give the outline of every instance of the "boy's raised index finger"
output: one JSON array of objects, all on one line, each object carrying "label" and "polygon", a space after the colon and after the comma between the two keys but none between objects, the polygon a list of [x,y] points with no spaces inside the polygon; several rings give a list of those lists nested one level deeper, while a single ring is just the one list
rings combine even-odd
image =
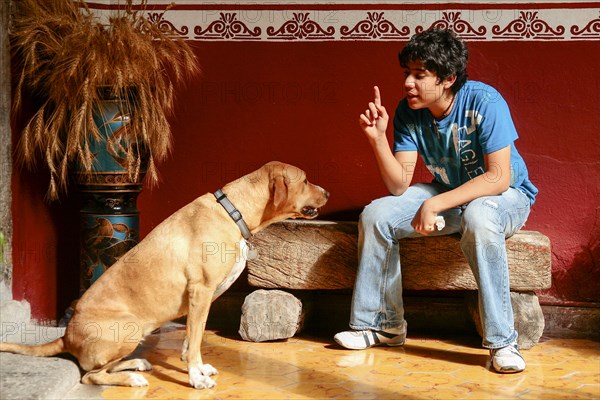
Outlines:
[{"label": "boy's raised index finger", "polygon": [[380,92],[378,86],[374,86],[374,102],[377,106],[381,106],[381,97]]}]

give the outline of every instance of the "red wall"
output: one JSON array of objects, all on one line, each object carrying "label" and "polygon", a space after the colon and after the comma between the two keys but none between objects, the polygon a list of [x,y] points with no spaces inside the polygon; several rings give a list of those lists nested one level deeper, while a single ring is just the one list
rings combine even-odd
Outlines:
[{"label": "red wall", "polygon": [[[392,112],[402,95],[402,72],[397,63],[397,54],[402,42],[313,42],[309,43],[196,41],[194,45],[203,70],[202,76],[178,92],[177,112],[172,119],[174,144],[172,156],[160,166],[162,184],[157,188],[144,190],[139,202],[142,213],[142,236],[180,207],[200,195],[211,191],[270,160],[284,161],[306,169],[310,180],[331,191],[331,198],[320,218],[338,220],[356,219],[362,207],[372,199],[386,194],[377,172],[370,148],[358,127],[358,116],[370,100],[374,83],[380,86],[385,107]],[[533,181],[541,191],[525,229],[540,231],[551,238],[553,249],[553,287],[541,294],[545,303],[600,302],[600,77],[600,41],[545,41],[470,41],[470,78],[487,82],[499,89],[510,105],[520,136],[517,146],[528,164]],[[57,319],[78,293],[78,225],[75,190],[60,203],[50,205],[44,202],[47,175],[42,169],[37,173],[15,168],[13,177],[14,267],[13,295],[17,299],[27,299],[31,304],[34,318]],[[428,173],[421,167],[418,179],[429,179]]]}]

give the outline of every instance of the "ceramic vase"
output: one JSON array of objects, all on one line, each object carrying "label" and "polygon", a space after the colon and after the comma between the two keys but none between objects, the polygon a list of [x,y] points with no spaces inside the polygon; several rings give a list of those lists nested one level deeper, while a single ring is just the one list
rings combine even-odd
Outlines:
[{"label": "ceramic vase", "polygon": [[[126,102],[116,98],[107,98],[98,104],[94,113],[94,121],[100,132],[100,137],[91,143],[90,147],[94,157],[92,171],[84,171],[81,167],[76,174],[76,180],[81,196],[80,218],[81,222],[80,276],[80,295],[84,293],[107,269],[139,242],[139,211],[137,207],[137,198],[142,189],[143,165],[137,180],[133,180],[126,170],[127,162],[123,149],[127,148],[125,131],[129,128],[131,115],[127,110]],[[132,256],[130,262],[136,262]]]}]

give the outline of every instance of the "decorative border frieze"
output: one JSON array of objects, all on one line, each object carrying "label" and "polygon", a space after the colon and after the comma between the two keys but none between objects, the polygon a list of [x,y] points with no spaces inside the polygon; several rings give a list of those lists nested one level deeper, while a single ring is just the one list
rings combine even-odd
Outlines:
[{"label": "decorative border frieze", "polygon": [[210,22],[206,28],[199,25],[196,25],[193,30],[194,34],[193,39],[200,40],[261,40],[261,28],[257,27],[249,28],[243,21],[239,20],[236,13],[225,12],[221,12],[218,20]]},{"label": "decorative border frieze", "polygon": [[577,39],[587,39],[598,40],[600,37],[600,11],[597,13],[599,17],[589,21],[586,25],[581,28],[577,25],[572,25],[570,29],[571,37]]},{"label": "decorative border frieze", "polygon": [[[198,1],[197,8],[187,2],[185,9],[173,7],[166,11],[154,8],[147,11],[150,20],[167,29],[171,29],[188,40],[209,41],[263,41],[267,42],[328,41],[382,41],[405,40],[415,34],[434,27],[453,29],[464,40],[511,41],[529,41],[600,40],[600,3],[587,3],[583,6],[579,3],[571,3],[573,8],[560,8],[553,6],[519,9],[519,4],[514,4],[514,9],[503,7],[495,8],[493,3],[481,5],[475,8],[455,9],[412,9],[387,7],[379,10],[375,4],[372,9],[341,8],[339,3],[322,5],[317,8],[311,2],[311,7],[302,10],[302,4],[294,4],[288,8],[280,5],[271,9],[266,5],[257,5],[254,9],[250,4],[237,10],[232,6],[219,8],[217,4],[207,6]],[[104,6],[101,13],[108,12]]]},{"label": "decorative border frieze", "polygon": [[341,39],[348,40],[379,40],[377,39],[390,40],[405,39],[410,37],[410,28],[407,26],[397,27],[385,17],[385,12],[367,12],[367,18],[360,21],[353,26],[342,25],[340,28]]}]

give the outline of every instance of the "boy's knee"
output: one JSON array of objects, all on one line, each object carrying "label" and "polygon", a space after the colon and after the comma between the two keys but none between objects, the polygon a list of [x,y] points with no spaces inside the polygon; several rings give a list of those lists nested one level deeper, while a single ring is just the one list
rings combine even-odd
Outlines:
[{"label": "boy's knee", "polygon": [[499,208],[497,203],[493,199],[485,198],[480,198],[471,202],[463,212],[462,221],[462,229],[463,233],[467,232],[492,231],[502,231],[499,214]]},{"label": "boy's knee", "polygon": [[398,208],[394,206],[398,199],[397,197],[388,196],[374,200],[368,205],[364,209],[359,218],[359,228],[366,232],[379,232],[390,238],[394,236],[394,231],[395,227],[392,221],[396,221],[399,219]]},{"label": "boy's knee", "polygon": [[378,224],[385,219],[385,215],[387,208],[383,203],[382,199],[377,199],[372,202],[364,208],[359,218],[359,223],[364,227],[373,226]]}]

